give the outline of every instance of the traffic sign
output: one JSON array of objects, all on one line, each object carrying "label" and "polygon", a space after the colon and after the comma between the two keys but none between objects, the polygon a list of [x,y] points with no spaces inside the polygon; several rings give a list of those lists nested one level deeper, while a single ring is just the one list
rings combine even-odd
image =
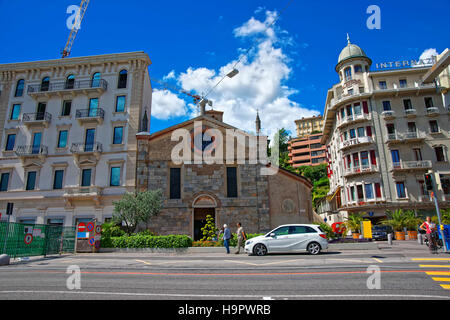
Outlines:
[{"label": "traffic sign", "polygon": [[94,224],[93,222],[89,222],[86,227],[88,229],[86,230],[90,232],[94,230]]},{"label": "traffic sign", "polygon": [[86,227],[85,223],[81,222],[80,224],[79,222],[78,231],[79,232],[85,232]]},{"label": "traffic sign", "polygon": [[97,250],[101,248],[100,247],[101,242],[99,241],[95,241],[95,247]]},{"label": "traffic sign", "polygon": [[24,243],[27,245],[31,244],[33,240],[33,238],[32,234],[27,234],[24,239]]},{"label": "traffic sign", "polygon": [[95,242],[95,238],[93,237],[92,236],[89,240],[89,244],[92,246],[94,246]]},{"label": "traffic sign", "polygon": [[101,225],[97,225],[95,228],[96,235],[97,234],[101,234],[102,230],[102,226]]}]

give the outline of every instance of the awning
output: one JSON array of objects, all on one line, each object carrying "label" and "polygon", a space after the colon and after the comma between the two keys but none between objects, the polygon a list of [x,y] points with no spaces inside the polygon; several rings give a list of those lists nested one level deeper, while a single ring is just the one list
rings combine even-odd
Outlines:
[{"label": "awning", "polygon": [[328,202],[331,202],[338,193],[339,191],[340,193],[341,187],[338,187],[335,192],[332,196],[328,196],[327,199]]}]

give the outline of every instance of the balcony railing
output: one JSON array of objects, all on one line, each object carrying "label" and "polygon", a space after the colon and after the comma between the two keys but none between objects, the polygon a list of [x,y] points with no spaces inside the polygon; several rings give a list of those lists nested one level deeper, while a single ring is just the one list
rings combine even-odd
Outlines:
[{"label": "balcony railing", "polygon": [[65,191],[65,196],[73,196],[92,195],[100,195],[101,193],[101,188],[96,186],[88,186],[86,187],[76,187],[66,188]]},{"label": "balcony railing", "polygon": [[373,143],[374,142],[372,137],[366,136],[367,137],[362,137],[351,139],[347,141],[345,141],[341,144],[340,148],[343,149],[358,145]]},{"label": "balcony railing", "polygon": [[402,134],[398,133],[394,133],[390,134],[387,135],[387,143],[389,143],[408,142],[416,141],[425,139],[425,135],[419,132],[407,132]]},{"label": "balcony railing", "polygon": [[22,157],[41,156],[47,156],[48,154],[48,147],[46,146],[40,145],[42,146],[18,146],[15,152],[18,157]]},{"label": "balcony railing", "polygon": [[416,109],[406,109],[405,112],[406,116],[411,117],[416,116],[417,114],[417,113]]},{"label": "balcony railing", "polygon": [[338,127],[355,122],[364,121],[368,121],[372,118],[371,117],[369,114],[364,113],[360,114],[347,116],[343,119],[341,119],[338,123]]},{"label": "balcony railing", "polygon": [[430,107],[426,109],[427,113],[427,115],[438,115],[439,113],[439,108],[435,107]]},{"label": "balcony railing", "polygon": [[95,153],[101,153],[103,152],[102,148],[102,144],[97,142],[95,142],[91,144],[77,143],[72,144],[72,146],[70,150],[73,154]]},{"label": "balcony railing", "polygon": [[103,78],[99,80],[82,80],[70,82],[68,81],[56,82],[52,82],[49,84],[28,85],[28,94],[48,92],[53,92],[69,90],[77,90],[94,89],[98,89],[107,90],[108,84]]},{"label": "balcony railing", "polygon": [[49,113],[45,112],[41,112],[39,113],[27,113],[23,114],[22,121],[25,123],[44,122],[50,122],[52,119],[52,115]]},{"label": "balcony railing", "polygon": [[426,161],[404,161],[393,163],[392,168],[392,170],[396,171],[397,170],[419,170],[428,169],[432,167],[432,162],[428,160],[424,160]]},{"label": "balcony railing", "polygon": [[390,119],[395,118],[395,111],[390,110],[388,111],[383,111],[381,115],[382,115],[382,117],[386,119]]},{"label": "balcony railing", "polygon": [[347,168],[345,172],[345,176],[349,176],[351,175],[369,173],[376,172],[378,169],[376,165],[363,165],[359,166],[350,168]]},{"label": "balcony railing", "polygon": [[101,119],[103,120],[105,115],[105,111],[104,110],[100,108],[95,108],[97,109],[85,109],[77,110],[76,113],[76,119],[82,120],[83,119]]}]

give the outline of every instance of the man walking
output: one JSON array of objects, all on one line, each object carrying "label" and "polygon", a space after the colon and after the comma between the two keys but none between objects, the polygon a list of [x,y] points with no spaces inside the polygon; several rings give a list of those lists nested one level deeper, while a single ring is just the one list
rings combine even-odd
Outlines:
[{"label": "man walking", "polygon": [[224,228],[223,235],[222,240],[223,238],[225,249],[226,247],[227,253],[228,254],[230,254],[230,250],[229,247],[231,236],[232,238],[231,232],[227,225],[225,224],[223,228]]},{"label": "man walking", "polygon": [[237,223],[238,230],[237,231],[237,238],[238,242],[237,247],[237,251],[234,253],[239,255],[241,247],[245,247],[244,246],[246,239],[245,232],[243,228],[241,223]]}]

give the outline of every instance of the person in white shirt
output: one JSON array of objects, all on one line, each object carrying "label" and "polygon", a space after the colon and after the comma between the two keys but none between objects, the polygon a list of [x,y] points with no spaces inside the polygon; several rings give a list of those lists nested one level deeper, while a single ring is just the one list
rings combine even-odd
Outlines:
[{"label": "person in white shirt", "polygon": [[430,252],[433,254],[437,254],[437,246],[436,233],[437,229],[435,224],[431,221],[431,217],[427,216],[426,220],[420,227],[420,229],[426,231],[426,238],[427,236]]}]

